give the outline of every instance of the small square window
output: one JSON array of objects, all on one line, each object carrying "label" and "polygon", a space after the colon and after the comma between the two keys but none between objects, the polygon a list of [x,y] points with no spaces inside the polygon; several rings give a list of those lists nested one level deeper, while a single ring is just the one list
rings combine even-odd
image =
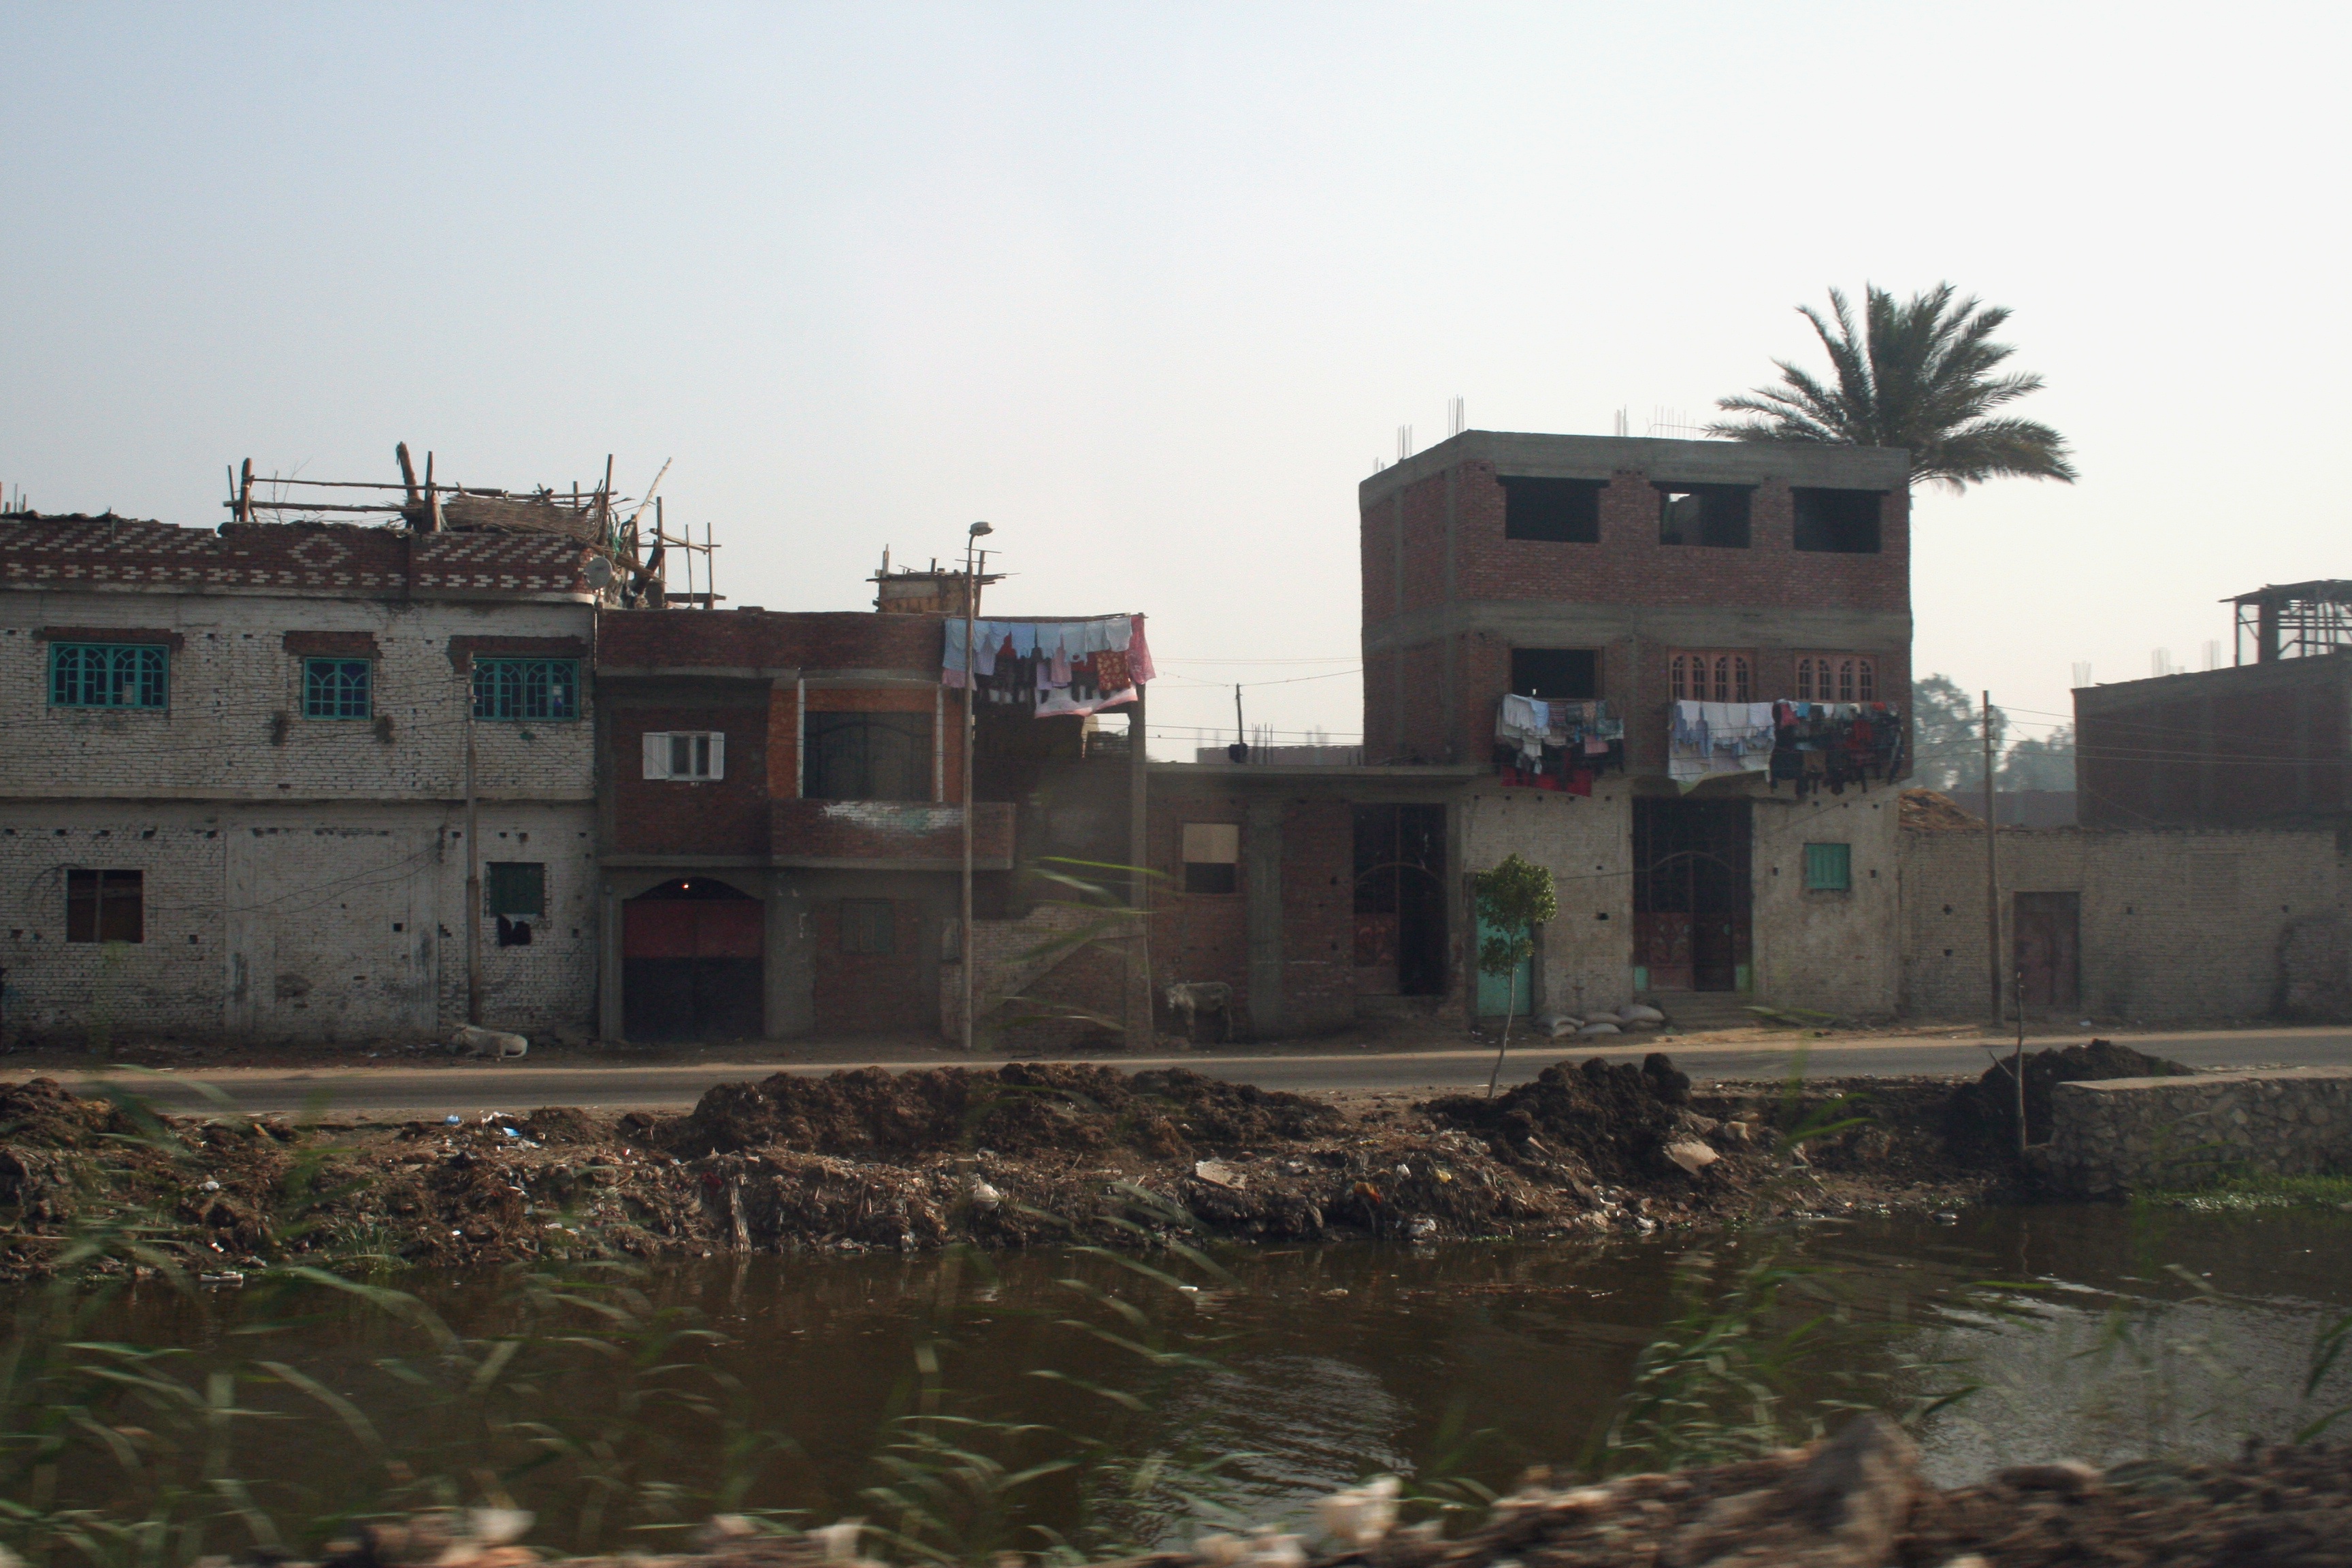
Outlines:
[{"label": "small square window", "polygon": [[842,952],[846,955],[886,956],[895,952],[895,908],[889,900],[844,900],[840,906],[840,934]]},{"label": "small square window", "polygon": [[544,863],[508,862],[489,862],[485,865],[489,913],[495,916],[537,918],[545,913]]},{"label": "small square window", "polygon": [[137,870],[67,870],[67,941],[79,943],[120,942],[143,942],[143,872]]},{"label": "small square window", "polygon": [[313,658],[304,660],[303,709],[305,718],[318,720],[366,720],[372,717],[372,664],[370,660]]},{"label": "small square window", "polygon": [[647,731],[644,737],[644,777],[657,780],[715,780],[724,778],[724,733],[702,731]]},{"label": "small square window", "polygon": [[1804,846],[1806,886],[1808,891],[1845,891],[1851,889],[1851,868],[1850,845],[1846,843],[1810,843]]},{"label": "small square window", "polygon": [[1201,894],[1231,894],[1237,891],[1240,830],[1238,824],[1183,824],[1182,847],[1185,892]]}]

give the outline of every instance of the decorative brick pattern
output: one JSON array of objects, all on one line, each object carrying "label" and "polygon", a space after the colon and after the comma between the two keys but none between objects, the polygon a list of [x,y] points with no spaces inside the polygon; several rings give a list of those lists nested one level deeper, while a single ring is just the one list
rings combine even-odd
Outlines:
[{"label": "decorative brick pattern", "polygon": [[128,519],[76,515],[0,520],[0,586],[193,593],[238,589],[339,596],[394,594],[460,595],[585,595],[587,550],[577,542],[549,534],[424,532],[346,524],[227,523],[214,531]]}]

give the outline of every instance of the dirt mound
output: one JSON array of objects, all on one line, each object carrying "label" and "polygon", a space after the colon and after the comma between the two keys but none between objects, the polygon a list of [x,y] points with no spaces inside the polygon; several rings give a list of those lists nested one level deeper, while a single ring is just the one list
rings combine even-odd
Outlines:
[{"label": "dirt mound", "polygon": [[1640,1067],[1592,1058],[1578,1068],[1562,1062],[1493,1100],[1468,1095],[1446,1096],[1420,1107],[1433,1120],[1486,1134],[1501,1153],[1526,1151],[1532,1138],[1549,1150],[1579,1154],[1598,1177],[1623,1181],[1656,1176],[1667,1168],[1662,1151],[1680,1109],[1690,1102],[1690,1080],[1662,1053],[1651,1053]]},{"label": "dirt mound", "polygon": [[664,1150],[689,1157],[775,1146],[827,1153],[877,1152],[908,1153],[983,1148],[1010,1152],[1126,1146],[1160,1156],[1176,1156],[1194,1148],[1226,1149],[1292,1141],[1331,1130],[1339,1121],[1333,1111],[1302,1097],[1215,1080],[1180,1068],[1131,1075],[1115,1068],[1082,1063],[1014,1063],[997,1069],[943,1068],[900,1074],[867,1068],[815,1077],[777,1074],[762,1081],[714,1085],[688,1115],[654,1129],[652,1137]]},{"label": "dirt mound", "polygon": [[531,1112],[520,1126],[524,1135],[542,1144],[551,1146],[579,1144],[600,1141],[605,1136],[604,1130],[583,1110],[568,1107],[543,1107]]},{"label": "dirt mound", "polygon": [[79,1148],[91,1143],[103,1134],[132,1131],[130,1121],[106,1100],[78,1097],[49,1078],[37,1078],[19,1083],[0,1085],[0,1142],[43,1148]]},{"label": "dirt mound", "polygon": [[[2099,1038],[2085,1045],[2030,1052],[2024,1057],[2026,1108],[2029,1142],[2044,1142],[2051,1136],[2053,1090],[2058,1083],[2145,1077],[2182,1076],[2193,1068]],[[1953,1095],[1951,1134],[1955,1140],[2008,1148],[2015,1142],[2015,1087],[2006,1058]]]}]

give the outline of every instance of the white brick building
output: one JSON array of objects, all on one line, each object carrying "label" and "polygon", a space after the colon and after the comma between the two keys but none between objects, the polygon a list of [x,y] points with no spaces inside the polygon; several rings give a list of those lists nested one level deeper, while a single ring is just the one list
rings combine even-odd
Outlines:
[{"label": "white brick building", "polygon": [[8,1038],[234,1034],[289,1041],[413,1037],[440,1032],[467,1016],[466,758],[471,731],[482,872],[480,974],[483,1022],[535,1032],[590,1029],[595,992],[593,762],[589,683],[595,613],[579,542],[546,534],[424,532],[336,525],[234,523],[215,531],[110,518],[0,517],[0,1027]]}]

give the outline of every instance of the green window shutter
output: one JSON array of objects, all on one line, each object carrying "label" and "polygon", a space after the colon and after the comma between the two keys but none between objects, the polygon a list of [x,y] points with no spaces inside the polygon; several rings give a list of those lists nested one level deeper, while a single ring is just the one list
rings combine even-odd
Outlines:
[{"label": "green window shutter", "polygon": [[1850,845],[1845,843],[1816,843],[1804,845],[1806,890],[1849,890],[1851,887]]}]

